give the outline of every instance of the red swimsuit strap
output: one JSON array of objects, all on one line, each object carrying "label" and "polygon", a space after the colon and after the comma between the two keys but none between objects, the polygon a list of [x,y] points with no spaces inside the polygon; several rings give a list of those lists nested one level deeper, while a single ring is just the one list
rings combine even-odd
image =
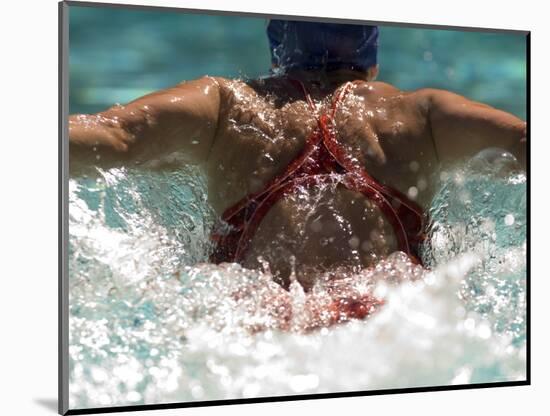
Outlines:
[{"label": "red swimsuit strap", "polygon": [[[294,174],[308,159],[316,149],[318,145],[322,140],[322,136],[315,131],[308,138],[301,152],[287,167],[282,173],[274,178],[260,191],[250,194],[222,213],[222,219],[227,222],[228,222],[238,214],[247,208],[251,204],[257,201],[274,189],[281,183]],[[306,93],[306,99],[311,109],[315,112],[315,106],[309,94]],[[293,79],[289,80],[294,84],[299,83],[303,89],[305,88],[301,82]]]},{"label": "red swimsuit strap", "polygon": [[[319,128],[323,137],[323,144],[334,160],[348,172],[344,178],[344,183],[348,189],[357,191],[362,193],[377,204],[391,224],[397,237],[399,249],[413,257],[413,251],[409,243],[409,239],[416,243],[422,238],[421,234],[423,226],[423,210],[419,205],[412,201],[399,191],[379,183],[350,155],[345,152],[343,147],[337,140],[334,128],[334,118],[338,105],[346,96],[353,84],[348,81],[340,91],[333,103],[330,115],[322,114],[319,119]],[[296,79],[295,83],[300,86],[311,108],[316,109],[307,90],[302,82]]]},{"label": "red swimsuit strap", "polygon": [[[353,84],[347,82],[333,99],[330,114],[323,114],[316,118],[318,126],[308,139],[301,153],[287,167],[282,173],[269,182],[263,190],[247,196],[223,213],[222,219],[232,225],[232,231],[222,236],[214,236],[218,241],[218,245],[211,259],[216,262],[229,261],[241,261],[258,226],[271,207],[284,196],[294,194],[299,188],[310,187],[324,183],[335,183],[334,162],[346,171],[341,182],[349,189],[362,193],[377,204],[394,229],[400,250],[414,256],[408,240],[419,241],[422,228],[422,209],[400,192],[379,183],[373,178],[348,154],[344,150],[337,140],[334,128],[334,116],[340,102],[345,98]],[[312,112],[316,113],[316,107],[309,93],[301,81],[292,79],[290,81],[301,89]],[[321,165],[311,163],[314,154],[325,162]]]},{"label": "red swimsuit strap", "polygon": [[[289,164],[282,174],[278,175],[274,178],[260,191],[250,194],[222,213],[222,219],[227,222],[246,209],[251,204],[260,199],[267,194],[285,180],[294,174],[308,159],[316,149],[318,145],[323,139],[322,135],[315,131],[308,137],[301,153]],[[315,105],[310,95],[301,81],[291,78],[290,82],[301,89],[312,112],[316,111]],[[348,85],[343,89],[340,93],[333,101],[332,106],[332,115],[334,115],[338,103],[343,95],[347,94]],[[320,125],[319,118],[317,118],[319,127]]]}]

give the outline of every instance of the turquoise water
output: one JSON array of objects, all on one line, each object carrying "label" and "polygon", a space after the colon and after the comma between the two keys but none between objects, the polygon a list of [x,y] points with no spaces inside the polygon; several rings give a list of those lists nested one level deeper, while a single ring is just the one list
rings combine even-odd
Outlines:
[{"label": "turquoise water", "polygon": [[[72,408],[236,398],[521,380],[525,379],[526,248],[525,243],[525,175],[517,174],[488,180],[487,176],[463,167],[445,177],[431,209],[430,245],[423,256],[433,269],[429,273],[397,253],[373,268],[343,280],[343,293],[358,294],[372,292],[387,303],[369,319],[309,331],[320,326],[315,310],[324,306],[329,292],[321,283],[307,296],[296,283],[288,293],[273,282],[269,273],[243,269],[237,264],[208,265],[208,232],[214,220],[204,200],[205,188],[201,175],[191,170],[172,172],[143,172],[134,168],[99,171],[97,180],[74,178],[70,180],[70,321],[70,404]],[[280,331],[286,317],[281,311],[291,311],[290,330]]]},{"label": "turquoise water", "polygon": [[[199,15],[153,11],[133,11],[113,9],[70,7],[70,112],[93,112],[101,110],[115,102],[123,103],[154,90],[167,87],[186,79],[194,79],[205,74],[230,77],[244,76],[255,77],[266,73],[270,67],[270,57],[265,33],[266,19]],[[380,35],[380,80],[406,90],[428,87],[448,89],[473,99],[482,101],[525,118],[526,96],[526,54],[524,35],[499,34],[382,27]]]},{"label": "turquoise water", "polygon": [[[310,331],[322,325],[314,311],[327,302],[327,289],[322,282],[306,295],[296,283],[288,293],[272,282],[268,271],[249,271],[235,264],[208,265],[209,232],[216,221],[206,199],[204,176],[192,168],[169,171],[145,171],[134,167],[97,170],[88,177],[72,177],[69,182],[70,408],[157,403],[520,380],[525,378],[526,178],[507,162],[486,155],[440,175],[440,188],[431,206],[430,238],[422,257],[433,269],[427,272],[398,254],[343,282],[343,294],[373,292],[387,303],[369,319]],[[98,111],[116,102],[125,102],[150,91],[201,75],[252,76],[265,73],[269,60],[264,32],[265,20],[71,7],[71,57],[70,112]],[[383,28],[381,34],[380,79],[404,88],[433,87],[448,88],[525,116],[525,47],[521,36]],[[293,311],[288,330],[280,331],[284,320],[280,309]]]}]

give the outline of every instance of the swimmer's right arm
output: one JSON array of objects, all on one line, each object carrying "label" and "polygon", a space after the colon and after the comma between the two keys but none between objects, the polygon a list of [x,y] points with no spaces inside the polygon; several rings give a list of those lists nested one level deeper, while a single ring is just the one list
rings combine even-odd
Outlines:
[{"label": "swimmer's right arm", "polygon": [[146,162],[179,151],[188,163],[200,163],[205,161],[215,138],[220,107],[220,84],[216,78],[204,77],[197,80],[185,82],[173,87],[141,97],[123,106],[117,105],[99,113],[87,115],[77,114],[69,116],[69,136],[70,160],[86,161],[92,164],[109,164],[123,162]]}]

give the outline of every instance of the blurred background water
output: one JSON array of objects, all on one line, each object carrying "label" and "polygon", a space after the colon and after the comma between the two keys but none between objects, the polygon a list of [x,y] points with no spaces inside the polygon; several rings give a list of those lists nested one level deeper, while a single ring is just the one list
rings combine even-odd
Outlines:
[{"label": "blurred background water", "polygon": [[[270,66],[270,56],[265,31],[267,19],[250,17],[216,16],[169,12],[80,7],[70,7],[70,112],[96,112],[117,102],[124,103],[152,91],[204,75],[232,77],[254,77],[268,73]],[[446,30],[381,27],[379,52],[380,74],[378,79],[406,90],[412,90],[424,87],[444,88],[510,112],[525,119],[526,81],[526,44],[524,35],[516,34],[464,32]]]},{"label": "blurred background water", "polygon": [[[296,286],[288,293],[273,283],[267,273],[242,269],[239,265],[207,264],[209,233],[215,220],[208,206],[204,177],[192,167],[169,171],[148,171],[134,167],[97,169],[94,175],[69,179],[69,253],[70,317],[69,322],[70,408],[78,408],[409,387],[525,380],[526,224],[526,175],[496,168],[490,155],[440,175],[441,187],[430,208],[429,242],[422,255],[432,271],[426,272],[397,255],[379,263],[373,270],[350,277],[350,291],[372,290],[387,303],[368,320],[351,322],[305,333],[301,329],[312,323],[310,306],[321,305],[326,294],[322,287],[309,298]],[[265,33],[266,19],[70,6],[70,112],[96,112],[118,102],[123,103],[154,90],[207,74],[231,77],[254,77],[268,72],[270,62]],[[380,37],[380,79],[407,90],[425,87],[446,88],[524,117],[526,88],[525,37],[516,35],[382,27]],[[294,313],[290,331],[279,331],[280,308]]]}]

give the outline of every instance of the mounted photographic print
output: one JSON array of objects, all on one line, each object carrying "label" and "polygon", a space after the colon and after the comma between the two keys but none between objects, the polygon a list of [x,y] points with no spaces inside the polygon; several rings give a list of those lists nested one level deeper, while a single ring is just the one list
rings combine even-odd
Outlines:
[{"label": "mounted photographic print", "polygon": [[529,384],[528,259],[528,168],[529,32],[345,20],[302,16],[279,16],[68,1],[60,3],[60,217],[60,414],[71,414],[390,393]]}]

